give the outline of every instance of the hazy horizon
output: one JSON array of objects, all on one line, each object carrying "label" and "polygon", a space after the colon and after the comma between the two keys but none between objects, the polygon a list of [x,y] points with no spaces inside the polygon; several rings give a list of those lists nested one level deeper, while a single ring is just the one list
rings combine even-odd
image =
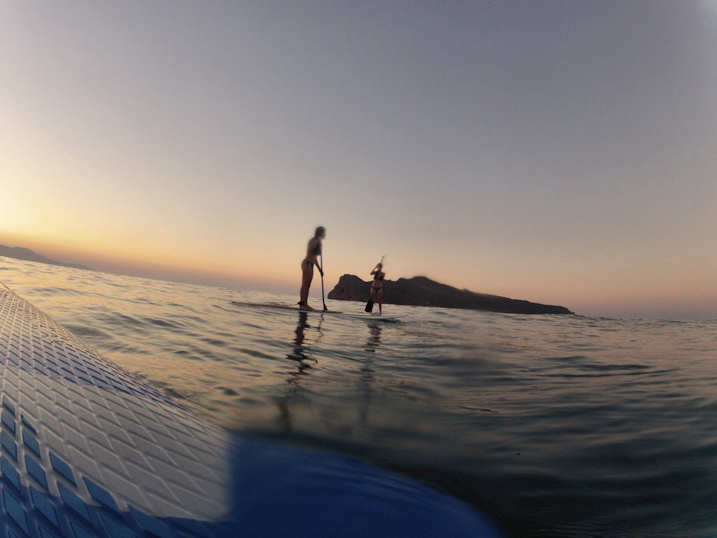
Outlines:
[{"label": "hazy horizon", "polygon": [[[166,268],[158,268],[154,271],[149,268],[122,264],[114,266],[100,262],[100,266],[86,265],[88,270],[132,277],[199,285],[213,286],[241,291],[263,291],[280,294],[296,294],[295,283],[287,284],[231,278],[225,279],[220,276],[203,275],[196,271],[174,270]],[[609,310],[579,311],[569,304],[560,304],[574,311],[578,315],[631,319],[697,320],[714,321],[717,317],[710,310],[700,311],[697,304],[686,310],[681,310],[670,307],[664,310],[644,310],[627,307],[621,310]],[[48,256],[53,262],[70,263],[90,263],[94,258],[74,258],[71,254],[69,258],[55,258]],[[420,276],[424,276],[445,284],[453,285],[436,277],[423,274],[408,274],[406,275],[397,275],[390,280]],[[313,286],[312,295],[315,300],[320,300],[320,286]],[[326,280],[327,294],[339,280],[334,281]],[[511,296],[517,299],[535,300],[528,297]],[[36,254],[45,255],[45,253],[32,249]],[[480,293],[490,293],[483,290],[471,290]],[[3,245],[11,247],[23,245]],[[12,258],[21,261],[33,261]],[[63,254],[58,249],[57,254]]]},{"label": "hazy horizon", "polygon": [[678,318],[717,318],[717,211],[717,0],[642,0],[593,2],[516,0],[500,2],[451,3],[249,2],[203,5],[181,2],[102,4],[80,1],[66,7],[42,2],[9,2],[0,6],[0,97],[3,109],[0,214],[0,243],[30,248],[45,256],[121,273],[290,292],[298,288],[299,264],[314,226],[326,225],[327,282],[334,283],[343,272],[363,276],[386,253],[388,278],[422,275],[462,288],[565,306],[584,314]]}]

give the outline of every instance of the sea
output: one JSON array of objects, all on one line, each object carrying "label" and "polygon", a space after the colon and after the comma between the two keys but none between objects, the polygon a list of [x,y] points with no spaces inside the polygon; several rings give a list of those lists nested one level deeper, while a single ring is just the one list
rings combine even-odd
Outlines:
[{"label": "sea", "polygon": [[297,297],[117,275],[0,258],[0,280],[106,356],[210,421],[239,434],[353,455],[371,464],[406,475],[466,501],[491,517],[511,536],[717,536],[717,321],[683,321],[603,318],[584,316],[524,316],[449,309],[385,305],[385,321],[364,315],[360,302],[328,301],[329,307],[344,314],[301,313],[260,304],[292,305]]}]

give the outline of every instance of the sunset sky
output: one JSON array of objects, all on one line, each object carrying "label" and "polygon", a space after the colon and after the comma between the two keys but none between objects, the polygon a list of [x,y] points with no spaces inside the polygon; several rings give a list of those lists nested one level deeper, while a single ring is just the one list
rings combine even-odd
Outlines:
[{"label": "sunset sky", "polygon": [[365,274],[386,253],[388,278],[422,274],[473,290],[565,305],[581,313],[717,318],[717,0],[512,1],[438,2],[177,2],[38,2],[17,0],[0,3],[0,243],[33,248],[43,254],[110,270],[233,285],[294,291],[306,242],[317,223],[329,228],[324,252],[329,286],[343,273]]}]

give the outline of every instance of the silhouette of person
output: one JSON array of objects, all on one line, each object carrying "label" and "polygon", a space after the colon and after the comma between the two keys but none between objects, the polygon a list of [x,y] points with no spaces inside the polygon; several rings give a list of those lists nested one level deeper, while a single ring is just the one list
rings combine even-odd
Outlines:
[{"label": "silhouette of person", "polygon": [[314,236],[308,242],[307,247],[306,256],[301,263],[302,277],[299,306],[299,310],[315,310],[308,305],[308,297],[311,284],[313,277],[313,269],[315,265],[323,277],[322,269],[317,261],[322,252],[322,242],[326,235],[326,231],[323,226],[319,226],[315,229]]}]

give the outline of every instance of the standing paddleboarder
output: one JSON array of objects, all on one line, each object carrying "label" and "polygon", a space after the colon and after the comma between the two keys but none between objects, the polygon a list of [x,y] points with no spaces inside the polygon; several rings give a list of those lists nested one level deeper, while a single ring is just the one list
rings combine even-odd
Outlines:
[{"label": "standing paddleboarder", "polygon": [[371,303],[377,302],[379,306],[379,315],[382,315],[382,306],[384,295],[384,284],[385,274],[383,270],[383,257],[380,262],[372,269],[370,274],[373,278],[373,282],[371,283],[370,296]]},{"label": "standing paddleboarder", "polygon": [[322,253],[322,241],[326,235],[326,229],[322,226],[318,226],[315,230],[314,236],[308,242],[306,256],[301,263],[302,279],[300,293],[299,310],[315,310],[308,305],[308,298],[310,287],[313,277],[313,268],[316,266],[323,278],[323,272],[318,260],[319,257]]}]

